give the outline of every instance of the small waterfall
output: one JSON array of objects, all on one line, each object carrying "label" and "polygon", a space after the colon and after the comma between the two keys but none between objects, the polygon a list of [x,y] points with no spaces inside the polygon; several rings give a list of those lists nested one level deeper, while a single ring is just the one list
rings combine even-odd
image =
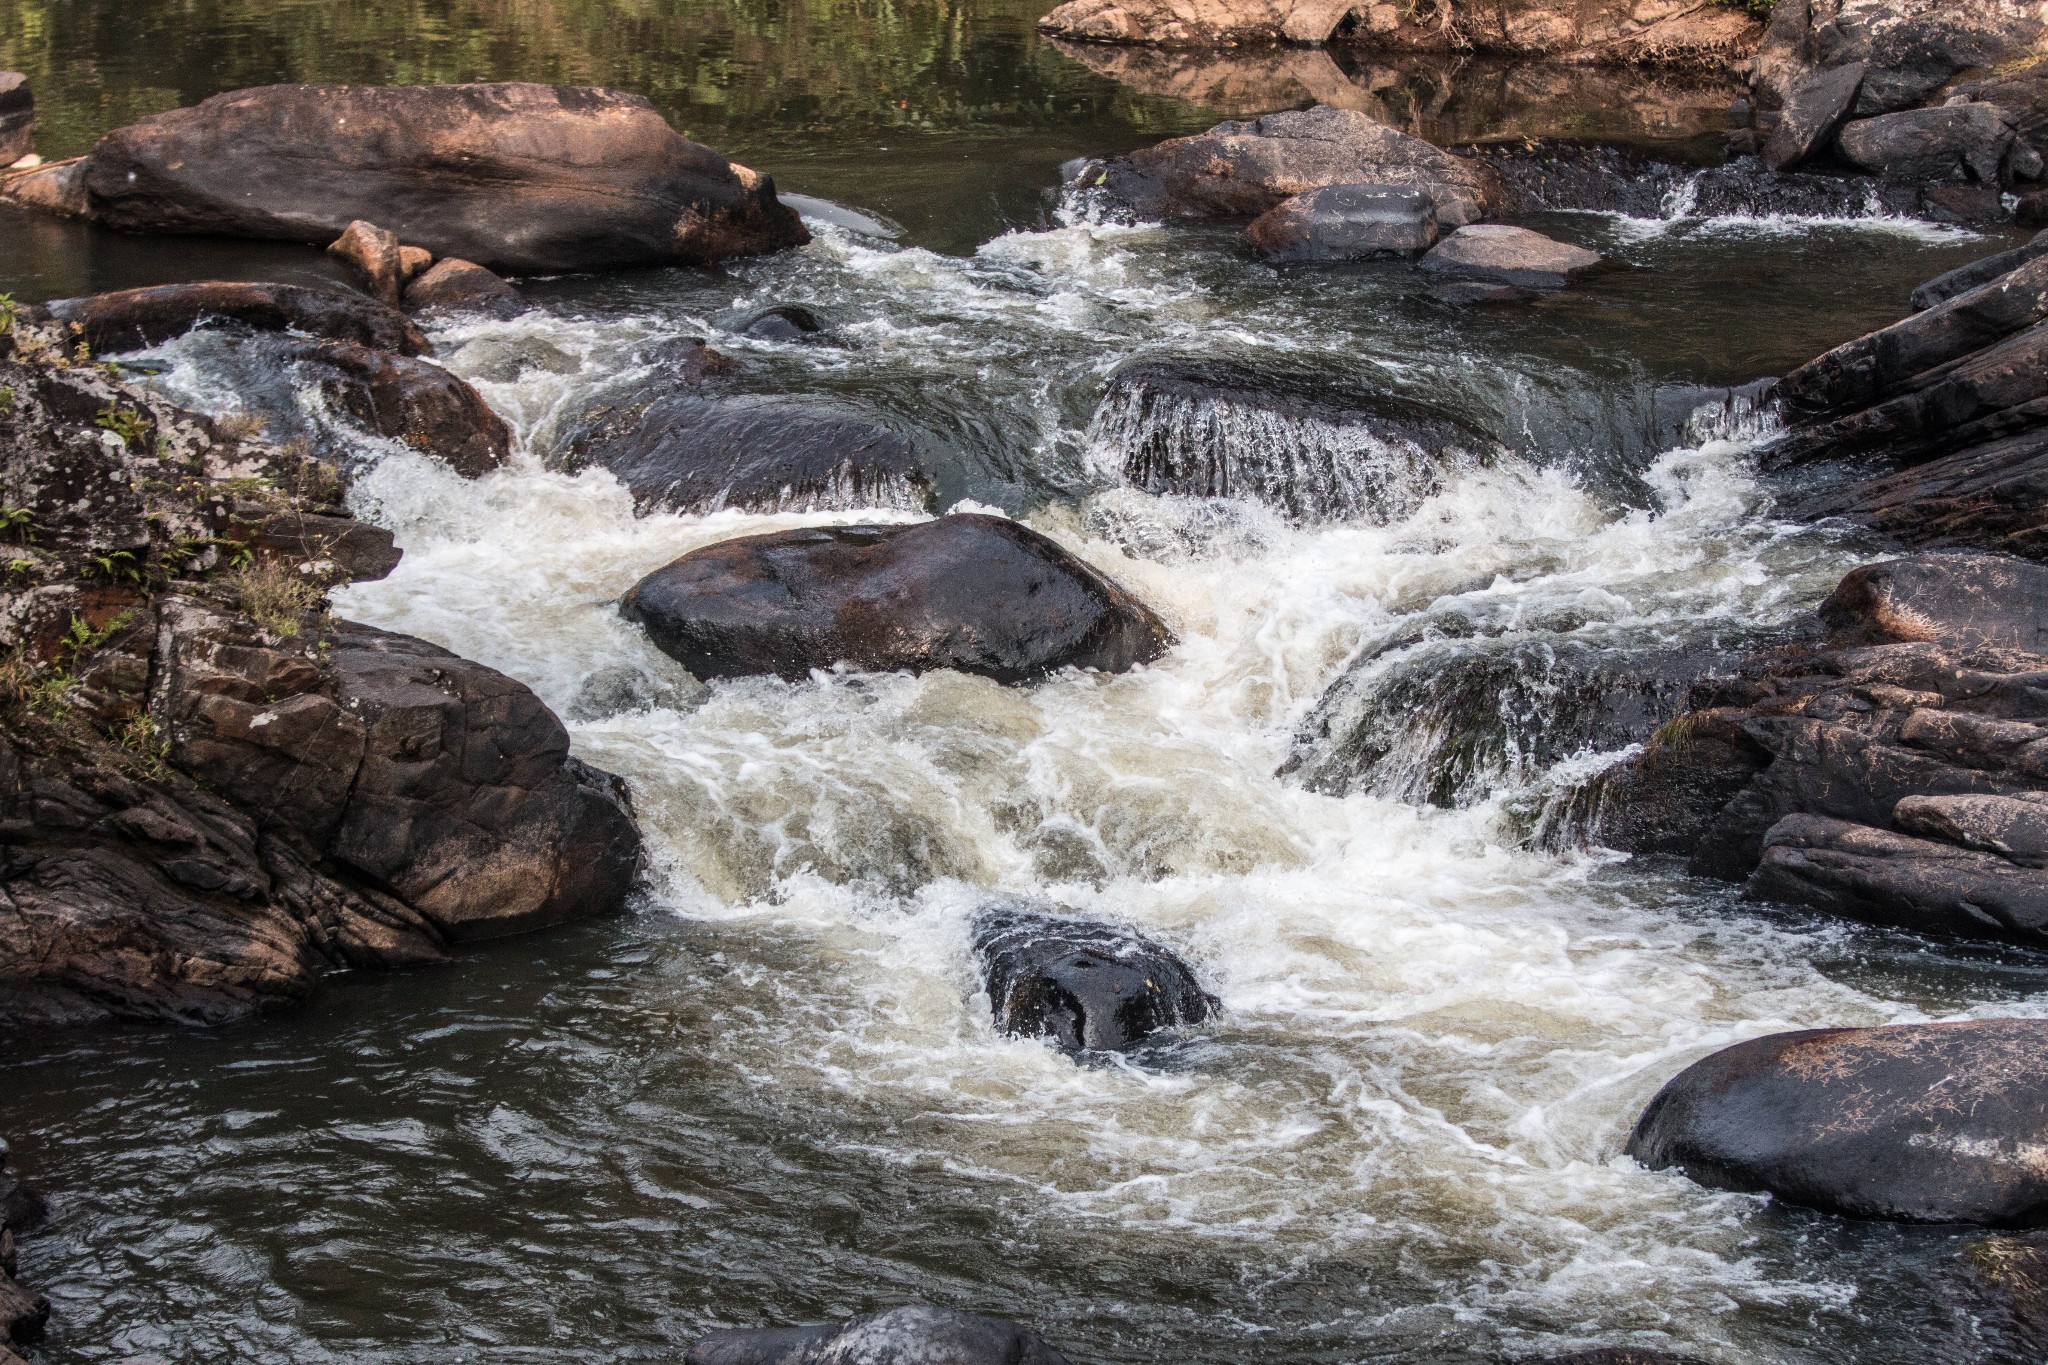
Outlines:
[{"label": "small waterfall", "polygon": [[1442,487],[1448,474],[1477,465],[1484,443],[1446,418],[1390,399],[1350,408],[1289,392],[1285,379],[1266,380],[1223,367],[1186,368],[1140,365],[1113,379],[1085,437],[1105,473],[1145,492],[1253,500],[1301,521],[1364,519],[1381,525],[1406,515]]}]

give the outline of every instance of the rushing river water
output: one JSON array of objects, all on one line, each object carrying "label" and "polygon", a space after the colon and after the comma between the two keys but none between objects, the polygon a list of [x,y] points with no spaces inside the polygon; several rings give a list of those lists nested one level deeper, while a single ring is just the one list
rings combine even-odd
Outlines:
[{"label": "rushing river water", "polygon": [[[45,1362],[672,1360],[705,1327],[808,1322],[919,1299],[1028,1319],[1078,1362],[1482,1362],[1585,1343],[1662,1345],[1710,1361],[1903,1365],[1988,1358],[1952,1289],[1961,1233],[1841,1222],[1641,1170],[1620,1151],[1640,1105],[1683,1064],[1728,1041],[1784,1028],[2040,1011],[2048,966],[2023,952],[1955,949],[1743,905],[1733,889],[1532,839],[1548,798],[1599,756],[1542,748],[1548,659],[1740,645],[1809,608],[1873,546],[1782,522],[1744,451],[1756,421],[1715,389],[1768,375],[1899,313],[1909,284],[2000,243],[1915,223],[1554,219],[1543,226],[1630,266],[1523,311],[1445,311],[1403,265],[1285,274],[1242,258],[1227,233],[1106,223],[1052,197],[1057,162],[1208,124],[1214,111],[1125,91],[1029,38],[1029,4],[216,4],[176,10],[0,0],[0,62],[31,70],[58,153],[137,113],[263,79],[541,77],[643,88],[682,125],[811,194],[899,223],[896,238],[819,223],[806,251],[728,268],[538,282],[532,315],[442,328],[436,346],[519,431],[514,467],[470,484],[412,454],[359,447],[358,510],[396,530],[407,557],[391,579],[340,593],[344,615],[427,637],[521,678],[570,721],[579,754],[630,779],[653,862],[635,913],[472,952],[444,971],[340,979],[307,1011],[213,1031],[133,1029],[0,1040],[0,1128],[57,1208],[21,1264],[56,1307]],[[701,335],[742,362],[741,387],[848,407],[912,433],[940,471],[940,496],[1024,516],[1151,602],[1180,639],[1153,667],[1014,690],[952,674],[692,684],[614,611],[636,578],[690,548],[741,533],[876,514],[636,516],[612,478],[543,468],[587,405],[663,390],[651,342]],[[1491,457],[1416,479],[1393,519],[1297,523],[1251,505],[1155,497],[1124,486],[1104,379],[1132,357],[1227,358],[1430,399],[1497,442]],[[1129,1064],[1088,1066],[993,1033],[965,928],[985,888],[1036,895],[1137,927],[1183,951],[1225,1005],[1219,1021]],[[227,270],[292,279],[327,269],[310,250],[118,239],[14,217],[0,222],[0,286],[32,297]],[[219,413],[263,388],[260,349],[202,333],[147,357],[169,391]],[[1351,694],[1386,750],[1374,770],[1304,781],[1303,723],[1355,657]],[[833,323],[831,345],[772,344],[720,333],[750,307],[794,301]],[[1498,696],[1418,686],[1488,650],[1512,662]],[[1232,455],[1255,463],[1330,434],[1245,424]]]}]

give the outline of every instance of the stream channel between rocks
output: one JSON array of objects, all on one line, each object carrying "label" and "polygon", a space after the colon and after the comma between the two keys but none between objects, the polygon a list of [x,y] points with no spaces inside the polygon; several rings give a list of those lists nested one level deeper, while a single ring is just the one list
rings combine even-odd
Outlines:
[{"label": "stream channel between rocks", "polygon": [[[816,207],[810,248],[728,268],[530,282],[527,316],[441,326],[434,345],[517,430],[513,465],[470,483],[401,448],[354,447],[354,504],[406,550],[392,577],[338,595],[343,615],[427,638],[518,677],[568,720],[579,755],[630,780],[654,867],[634,913],[469,952],[449,970],[339,978],[305,1011],[216,1030],[134,1029],[0,1039],[0,1128],[55,1210],[20,1262],[55,1310],[38,1362],[673,1360],[704,1328],[818,1321],[919,1299],[1029,1321],[1077,1362],[1478,1362],[1589,1343],[1659,1346],[1714,1361],[1900,1364],[1976,1359],[1976,1325],[1949,1290],[1961,1234],[1815,1216],[1644,1170],[1620,1153],[1634,1116],[1666,1078],[1716,1046],[1777,1029],[2043,1012],[2048,964],[2017,950],[1954,948],[1762,908],[1666,867],[1546,846],[1545,802],[1609,756],[1570,740],[1572,660],[1742,647],[1812,606],[1875,546],[1774,518],[1773,490],[1745,455],[1757,420],[1721,394],[1901,315],[1912,284],[2006,243],[1918,222],[1550,216],[1535,225],[1625,266],[1531,307],[1450,311],[1407,265],[1286,273],[1249,260],[1228,232],[1109,223],[1053,196],[1058,163],[1208,126],[1218,111],[1120,87],[1030,36],[1031,4],[257,5],[240,0],[139,15],[112,0],[0,1],[0,63],[31,73],[53,155],[141,113],[266,80],[562,79],[647,92],[679,128],[869,222]],[[690,684],[614,607],[637,578],[690,548],[753,531],[914,513],[635,514],[612,475],[544,469],[584,412],[666,392],[660,342],[693,335],[739,361],[735,390],[833,405],[907,433],[936,468],[940,508],[966,501],[1028,519],[1156,607],[1180,643],[1150,668],[1013,689],[953,673]],[[1099,1066],[993,1032],[966,925],[984,888],[1050,899],[1139,929],[1187,955],[1225,1009],[1190,1037]],[[1339,427],[1222,409],[1097,414],[1108,376],[1137,358],[1204,358],[1427,399],[1498,445],[1470,465],[1416,469]],[[0,215],[0,287],[28,300],[186,277],[334,278],[310,249],[131,238]],[[1364,460],[1396,515],[1299,522],[1246,502],[1154,496],[1125,485],[1121,456],[1147,420],[1209,430],[1245,468]],[[204,331],[134,360],[181,401],[223,414],[269,383],[256,348]],[[830,324],[823,342],[756,341],[720,330],[756,307],[793,302]],[[1363,748],[1297,747],[1319,698],[1349,671],[1342,721]]]}]

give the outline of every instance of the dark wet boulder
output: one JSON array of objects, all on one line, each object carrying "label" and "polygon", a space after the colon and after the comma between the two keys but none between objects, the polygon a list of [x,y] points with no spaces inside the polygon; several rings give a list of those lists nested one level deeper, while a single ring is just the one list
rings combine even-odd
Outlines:
[{"label": "dark wet boulder", "polygon": [[0,170],[34,153],[35,148],[35,117],[32,91],[26,76],[19,72],[0,71]]},{"label": "dark wet boulder", "polygon": [[[1746,887],[1751,898],[1804,906],[1847,919],[1937,936],[2002,940],[2038,946],[2048,945],[2048,876],[2042,875],[2037,852],[2030,866],[1944,838],[1931,839],[1821,816],[1788,815],[1764,835],[1762,856]],[[2019,829],[2033,836],[2046,821],[2048,809],[2013,797],[1979,796],[1907,797],[1899,802],[1948,803],[1951,809],[1926,825],[1962,839],[1973,828],[1990,838]]]},{"label": "dark wet boulder", "polygon": [[[1970,104],[1951,107],[1902,111],[1849,123],[1841,129],[1836,142],[1843,158],[1856,167],[1890,180],[1918,184],[1945,182],[2000,183],[2014,142],[2014,130],[2001,111],[1990,105]],[[2038,156],[2034,161],[2034,174],[2039,175]]]},{"label": "dark wet boulder", "polygon": [[714,1332],[694,1343],[685,1358],[686,1365],[1066,1365],[1065,1359],[1028,1326],[927,1305],[910,1305],[855,1318],[845,1323],[781,1329],[745,1329]]},{"label": "dark wet boulder", "polygon": [[1085,163],[1072,183],[1077,189],[1100,193],[1143,217],[1170,219],[1249,218],[1260,216],[1293,196],[1327,186],[1364,184],[1412,188],[1430,198],[1438,224],[1454,227],[1479,220],[1493,210],[1495,187],[1485,168],[1355,111],[1320,105],[1312,110],[1281,112],[1246,121],[1224,123],[1202,134],[1173,139],[1110,161]]},{"label": "dark wet boulder", "polygon": [[819,338],[827,329],[825,323],[811,310],[800,305],[782,304],[758,309],[735,320],[727,330],[739,335],[772,342],[799,343]]},{"label": "dark wet boulder", "polygon": [[1357,517],[1383,522],[1406,514],[1441,486],[1447,474],[1476,465],[1495,448],[1488,438],[1426,402],[1400,395],[1354,391],[1324,375],[1232,361],[1163,358],[1132,361],[1112,375],[1090,427],[1091,440],[1116,463],[1125,482],[1146,492],[1253,499],[1302,520]]},{"label": "dark wet boulder", "polygon": [[[912,440],[899,431],[852,412],[817,403],[765,396],[710,397],[686,393],[669,395],[646,406],[604,415],[571,436],[560,463],[570,470],[598,466],[612,471],[633,493],[636,508],[709,512],[731,506],[756,511],[802,511],[865,508],[930,509],[934,481]],[[731,364],[700,344],[677,351],[676,372],[685,377],[716,377]]]},{"label": "dark wet boulder", "polygon": [[2044,231],[2023,246],[1996,253],[1947,272],[1914,288],[1909,301],[1914,312],[1924,311],[1985,285],[2048,253],[2048,231]]},{"label": "dark wet boulder", "polygon": [[1187,965],[1168,948],[1122,928],[1098,922],[1045,913],[1023,904],[1000,902],[981,909],[973,923],[974,943],[997,1030],[1011,1036],[1048,1038],[1068,1053],[1128,1051],[1158,1032],[1204,1022],[1220,1008]]},{"label": "dark wet boulder", "polygon": [[816,528],[737,538],[695,551],[643,578],[621,601],[622,614],[645,627],[654,643],[700,679],[768,674],[794,679],[841,664],[868,671],[955,669],[1009,683],[1032,682],[1068,666],[1116,673],[1160,657],[1173,643],[1169,630],[1143,603],[1044,536],[1006,518],[961,513],[922,523]]},{"label": "dark wet boulder", "polygon": [[1996,1019],[1880,1028],[1821,1029],[1771,1035],[1726,1048],[1687,1068],[1664,1087],[1644,1111],[1628,1143],[1628,1153],[1654,1169],[1678,1168],[1694,1180],[1718,1188],[1769,1193],[1791,1203],[1856,1217],[2001,1226],[2033,1226],[2048,1221],[2048,1173],[2036,1155],[2048,1141],[2048,1077],[2041,1065],[2048,1020]]},{"label": "dark wet boulder", "polygon": [[524,310],[525,304],[517,289],[493,272],[477,264],[457,258],[445,258],[436,262],[405,286],[402,305],[409,312],[439,309],[454,312],[478,312],[493,316],[510,316]]},{"label": "dark wet boulder", "polygon": [[54,301],[44,306],[49,316],[67,327],[74,325],[94,352],[115,353],[158,345],[211,322],[231,322],[259,330],[296,332],[408,356],[433,354],[423,334],[401,313],[376,301],[337,289],[265,283],[216,281],[140,288]]},{"label": "dark wet boulder", "polygon": [[1763,160],[1775,171],[1789,171],[1825,147],[1853,106],[1868,66],[1860,62],[1809,74],[1793,86],[1762,149]]},{"label": "dark wet boulder", "polygon": [[501,466],[511,449],[511,431],[466,381],[432,362],[383,352],[349,342],[326,342],[293,348],[293,364],[316,383],[329,405],[374,433],[441,459],[465,477],[477,477]]},{"label": "dark wet boulder", "polygon": [[1325,263],[1385,256],[1413,256],[1435,244],[1438,234],[1434,199],[1414,186],[1336,185],[1295,195],[1257,218],[1245,231],[1246,242],[1281,263]]},{"label": "dark wet boulder", "polygon": [[1986,646],[2048,655],[2048,566],[1994,554],[1957,553],[1914,556],[1865,566],[1849,572],[1817,610],[1820,619],[1830,630],[1830,644],[1839,647],[1929,641],[1963,649]]},{"label": "dark wet boulder", "polygon": [[1421,267],[1428,272],[1524,288],[1548,290],[1559,289],[1602,263],[1598,253],[1557,241],[1527,229],[1498,224],[1477,224],[1463,227],[1441,241],[1422,258]]},{"label": "dark wet boulder", "polygon": [[195,106],[156,114],[103,136],[85,161],[84,184],[93,221],[126,231],[217,234],[327,244],[358,218],[382,224],[409,243],[496,269],[533,272],[702,263],[800,245],[809,239],[797,214],[777,202],[771,181],[674,132],[645,98],[608,90],[520,83],[426,86],[274,85],[219,94]]},{"label": "dark wet boulder", "polygon": [[1491,172],[1502,188],[1496,213],[1507,216],[1559,211],[1614,212],[1642,218],[1792,215],[1826,217],[1864,217],[1880,214],[1934,218],[1942,222],[2004,220],[1998,205],[1965,217],[1932,201],[1926,188],[1890,184],[1870,176],[1773,171],[1755,156],[1741,156],[1723,165],[1703,168],[1676,162],[1642,149],[1542,141],[1530,143],[1486,144],[1472,148],[1472,156]]}]

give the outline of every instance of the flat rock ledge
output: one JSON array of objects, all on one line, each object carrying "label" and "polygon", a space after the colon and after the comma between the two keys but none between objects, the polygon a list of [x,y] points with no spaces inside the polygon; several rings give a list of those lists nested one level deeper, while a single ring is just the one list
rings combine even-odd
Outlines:
[{"label": "flat rock ledge", "polygon": [[1699,1183],[1731,1190],[1770,1193],[1786,1202],[1858,1218],[2030,1228],[2048,1223],[2048,1172],[2038,1155],[2048,1146],[2048,1079],[2040,1060],[2048,1043],[2048,1019],[1995,1019],[1891,1027],[1820,1029],[1770,1035],[1726,1048],[1688,1067],[1665,1086],[1645,1109],[1629,1140],[1628,1153],[1654,1169],[1677,1168]]},{"label": "flat rock ledge", "polygon": [[644,627],[655,644],[701,679],[771,674],[795,681],[838,665],[879,672],[951,668],[1012,684],[1035,682],[1066,667],[1121,672],[1162,656],[1172,643],[1172,633],[1145,604],[1038,532],[999,516],[955,514],[922,523],[815,528],[736,538],[696,550],[643,578],[621,601],[621,612]]},{"label": "flat rock ledge", "polygon": [[0,461],[6,465],[10,570],[0,609],[0,1021],[54,1025],[121,1019],[215,1022],[306,999],[329,970],[440,962],[452,943],[534,928],[619,907],[636,879],[640,843],[623,784],[573,759],[563,726],[524,685],[423,641],[333,619],[326,606],[329,585],[388,573],[397,560],[389,534],[354,521],[341,506],[338,471],[300,451],[241,438],[20,329],[0,336]]}]

